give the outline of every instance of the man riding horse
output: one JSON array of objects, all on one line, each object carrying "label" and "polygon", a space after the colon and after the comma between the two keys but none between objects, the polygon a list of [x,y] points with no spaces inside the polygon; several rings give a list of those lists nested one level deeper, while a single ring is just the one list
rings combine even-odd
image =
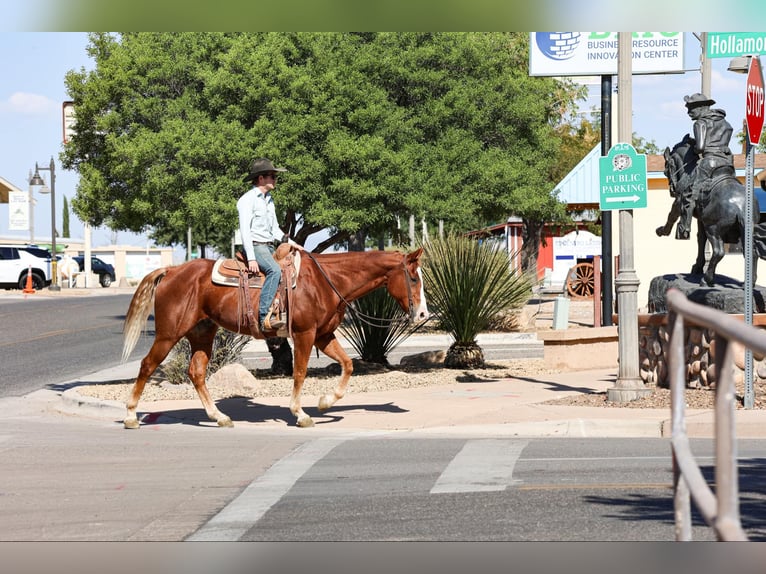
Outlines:
[{"label": "man riding horse", "polygon": [[735,177],[735,172],[732,153],[728,145],[734,130],[725,118],[726,114],[724,110],[711,108],[715,101],[700,93],[684,97],[688,115],[693,120],[694,150],[700,158],[692,175],[693,179],[692,185],[677,197],[680,218],[676,228],[676,239],[689,239],[691,222],[695,206],[700,200],[704,205],[713,186],[713,180],[722,177]]}]

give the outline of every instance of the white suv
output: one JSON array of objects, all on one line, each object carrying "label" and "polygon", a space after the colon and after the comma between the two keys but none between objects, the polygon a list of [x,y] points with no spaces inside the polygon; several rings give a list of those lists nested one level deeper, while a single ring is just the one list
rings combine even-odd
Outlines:
[{"label": "white suv", "polygon": [[0,287],[8,289],[12,288],[25,289],[27,282],[27,277],[31,269],[32,285],[35,290],[40,290],[51,283],[51,259],[49,251],[32,245],[20,245],[0,244]]}]

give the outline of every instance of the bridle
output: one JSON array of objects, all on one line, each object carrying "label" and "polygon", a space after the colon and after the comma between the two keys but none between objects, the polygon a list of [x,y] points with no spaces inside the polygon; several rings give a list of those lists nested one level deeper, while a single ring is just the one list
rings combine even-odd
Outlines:
[{"label": "bridle", "polygon": [[[339,291],[312,253],[304,251],[314,263],[324,278],[343,304],[361,321],[373,327],[382,327],[392,324],[405,321],[403,318],[384,318],[368,315],[356,309],[352,302],[348,301]],[[416,312],[414,304],[414,298],[411,283],[413,281],[407,269],[406,255],[402,257],[401,265],[405,276],[405,283],[407,288],[409,321],[414,320]]]}]

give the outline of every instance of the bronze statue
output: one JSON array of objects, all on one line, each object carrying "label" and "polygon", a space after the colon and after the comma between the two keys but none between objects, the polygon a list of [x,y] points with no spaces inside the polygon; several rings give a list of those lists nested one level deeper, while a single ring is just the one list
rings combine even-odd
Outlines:
[{"label": "bronze statue", "polygon": [[[700,187],[699,195],[691,205],[692,213],[698,220],[697,242],[698,252],[691,274],[704,274],[701,282],[710,286],[714,285],[715,269],[724,254],[724,244],[738,244],[744,239],[745,210],[745,186],[739,182],[731,167],[731,173],[724,165],[723,174],[714,173],[712,178],[707,178]],[[697,142],[687,134],[682,141],[664,151],[665,164],[664,173],[668,180],[670,193],[674,198],[674,203],[665,225],[656,229],[657,236],[668,235],[675,220],[682,214],[683,198],[694,198],[692,187],[698,180],[696,174],[703,173],[698,166]],[[757,258],[766,259],[766,222],[760,223],[760,211],[757,198],[753,192],[753,283],[755,283]],[[705,270],[705,241],[710,241],[712,254]]]},{"label": "bronze statue", "polygon": [[685,194],[680,195],[680,218],[676,230],[676,239],[689,239],[692,214],[697,201],[707,196],[712,186],[714,177],[734,177],[735,173],[732,153],[728,145],[734,130],[726,119],[725,110],[711,108],[715,101],[699,93],[684,97],[688,115],[693,121],[694,151],[699,157],[691,185]]}]

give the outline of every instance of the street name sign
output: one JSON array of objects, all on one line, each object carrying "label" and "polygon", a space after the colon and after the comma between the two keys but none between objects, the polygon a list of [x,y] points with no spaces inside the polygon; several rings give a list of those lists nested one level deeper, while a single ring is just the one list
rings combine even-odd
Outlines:
[{"label": "street name sign", "polygon": [[750,61],[747,78],[746,91],[746,121],[749,141],[751,145],[756,145],[759,143],[764,123],[764,82],[759,56],[753,56]]},{"label": "street name sign", "polygon": [[601,211],[613,210],[643,208],[647,207],[647,179],[646,154],[638,154],[631,144],[619,143],[614,145],[606,156],[602,156],[599,160],[600,192],[600,207]]},{"label": "street name sign", "polygon": [[766,32],[707,32],[707,39],[706,54],[708,58],[731,58],[756,54],[766,53]]}]

